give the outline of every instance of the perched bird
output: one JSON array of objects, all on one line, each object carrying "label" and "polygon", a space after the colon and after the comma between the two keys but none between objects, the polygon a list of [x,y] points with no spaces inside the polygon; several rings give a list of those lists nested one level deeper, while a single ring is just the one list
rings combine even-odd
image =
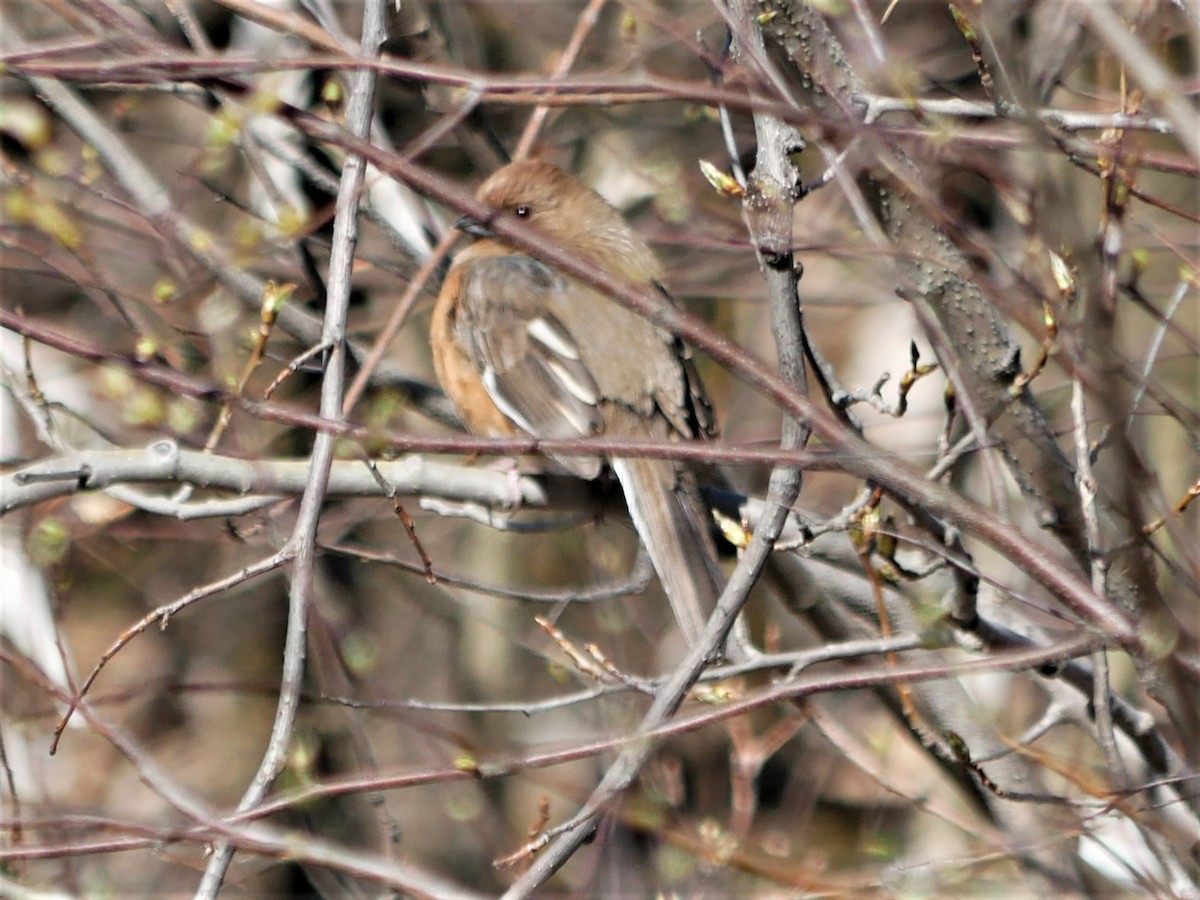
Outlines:
[{"label": "perched bird", "polygon": [[[679,339],[586,284],[495,238],[485,224],[463,219],[458,226],[478,239],[455,258],[436,304],[431,325],[431,346],[437,377],[472,433],[507,438],[524,433],[542,438],[574,439],[596,435],[647,440],[689,439],[713,434],[713,414],[686,347]],[[724,582],[709,532],[710,516],[700,496],[695,476],[686,466],[665,459],[564,456],[556,461],[582,478],[595,479],[608,464],[620,482],[634,524],[668,596],[686,641],[695,644]],[[651,287],[670,303],[660,284],[661,268],[654,254],[614,208],[575,178],[545,161],[516,161],[498,170],[481,185],[476,196],[499,216],[513,217],[631,286]]]}]

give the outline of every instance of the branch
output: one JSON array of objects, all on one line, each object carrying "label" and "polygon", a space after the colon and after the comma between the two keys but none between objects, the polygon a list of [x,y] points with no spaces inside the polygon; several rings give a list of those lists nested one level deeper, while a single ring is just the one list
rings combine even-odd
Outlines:
[{"label": "branch", "polygon": [[[238,515],[286,497],[300,496],[308,486],[309,464],[302,460],[270,459],[251,460],[184,449],[171,439],[161,439],[142,449],[85,450],[50,457],[0,477],[0,516],[24,507],[89,490],[111,490],[115,485],[189,483],[201,488],[227,490],[246,495],[235,499],[210,499],[184,503],[143,494],[135,497],[137,507],[183,520],[213,516]],[[483,504],[501,511],[518,507],[540,509],[588,509],[591,492],[576,478],[565,476],[523,476],[515,481],[506,472],[430,461],[419,455],[376,462],[377,469],[398,495],[439,497],[446,500]],[[384,497],[384,490],[361,460],[334,460],[331,465],[327,496]]]},{"label": "branch", "polygon": [[[315,575],[316,533],[325,499],[335,446],[335,437],[327,431],[317,433],[311,456],[308,480],[288,547],[292,552],[292,572],[281,686],[270,739],[259,768],[236,808],[240,813],[260,803],[285,765],[297,714],[304,673],[308,615]],[[321,344],[330,348],[325,363],[319,406],[320,415],[331,422],[341,420],[346,362],[346,326],[351,286],[351,274],[357,237],[358,200],[367,161],[353,154],[345,159],[337,201]],[[364,138],[369,132],[374,104],[375,74],[369,70],[358,70],[352,76],[347,121],[351,133]],[[215,847],[196,892],[197,900],[214,900],[234,855],[235,844],[226,840]],[[386,37],[383,0],[368,0],[362,28],[362,49],[365,56],[376,56]]]}]

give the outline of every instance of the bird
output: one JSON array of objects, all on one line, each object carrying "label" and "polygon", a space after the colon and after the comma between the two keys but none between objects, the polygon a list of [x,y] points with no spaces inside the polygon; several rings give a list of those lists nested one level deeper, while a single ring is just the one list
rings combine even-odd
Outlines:
[{"label": "bird", "polygon": [[[651,249],[616,209],[578,179],[550,162],[534,159],[508,163],[479,186],[475,196],[493,212],[484,223],[465,217],[455,224],[474,240],[454,258],[435,304],[429,333],[435,374],[469,431],[481,436],[574,439],[597,436],[654,441],[707,439],[716,435],[714,412],[693,361],[691,349],[678,337],[578,279],[498,238],[487,224],[502,216],[518,221],[626,284],[651,290],[665,302],[672,302],[662,285],[663,268]],[[695,473],[677,460],[597,454],[554,458],[559,465],[581,478],[596,479],[608,467],[619,481],[632,522],[661,582],[687,645],[696,645],[725,582],[710,531],[711,514],[703,502]]]}]

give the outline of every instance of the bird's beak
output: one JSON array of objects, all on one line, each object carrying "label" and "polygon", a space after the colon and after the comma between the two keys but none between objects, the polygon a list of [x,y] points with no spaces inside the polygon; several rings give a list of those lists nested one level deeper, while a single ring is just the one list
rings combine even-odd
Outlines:
[{"label": "bird's beak", "polygon": [[454,224],[455,228],[475,237],[483,238],[492,237],[492,233],[486,226],[470,216],[461,216]]}]

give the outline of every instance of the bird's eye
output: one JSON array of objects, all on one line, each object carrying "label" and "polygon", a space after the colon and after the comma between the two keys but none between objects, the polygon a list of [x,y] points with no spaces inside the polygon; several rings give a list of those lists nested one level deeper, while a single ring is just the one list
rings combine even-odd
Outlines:
[{"label": "bird's eye", "polygon": [[515,208],[515,213],[518,218],[526,218],[531,215],[532,211],[531,207],[524,205],[520,205]]}]

